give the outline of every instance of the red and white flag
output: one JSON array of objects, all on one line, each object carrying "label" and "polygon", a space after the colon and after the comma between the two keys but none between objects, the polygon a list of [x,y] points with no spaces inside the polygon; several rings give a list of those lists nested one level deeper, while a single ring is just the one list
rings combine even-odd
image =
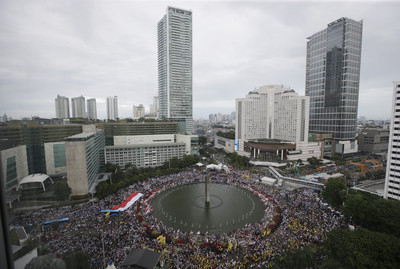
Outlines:
[{"label": "red and white flag", "polygon": [[120,211],[124,211],[128,209],[130,207],[138,200],[144,195],[140,193],[132,193],[124,202],[119,205],[116,206],[112,208],[112,209]]}]

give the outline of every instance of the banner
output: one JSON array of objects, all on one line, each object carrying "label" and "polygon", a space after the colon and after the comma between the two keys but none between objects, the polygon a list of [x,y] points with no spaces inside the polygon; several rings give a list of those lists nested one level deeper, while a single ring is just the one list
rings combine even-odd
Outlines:
[{"label": "banner", "polygon": [[116,206],[112,208],[112,209],[120,211],[124,211],[128,209],[130,207],[138,200],[144,195],[140,193],[132,193],[124,202],[119,205]]}]

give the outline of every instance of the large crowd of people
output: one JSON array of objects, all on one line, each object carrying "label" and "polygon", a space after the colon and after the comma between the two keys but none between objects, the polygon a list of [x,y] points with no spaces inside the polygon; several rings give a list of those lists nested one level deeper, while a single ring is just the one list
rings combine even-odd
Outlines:
[{"label": "large crowd of people", "polygon": [[[273,207],[269,203],[265,204],[265,215],[260,222],[247,225],[238,230],[227,233],[213,234],[209,233],[201,234],[182,232],[157,222],[151,211],[146,213],[146,206],[140,209],[148,224],[155,227],[166,236],[183,239],[179,244],[172,242],[161,243],[138,221],[136,205],[116,216],[106,216],[99,214],[101,210],[110,209],[124,201],[133,191],[144,194],[143,200],[156,190],[163,190],[183,184],[204,181],[204,175],[198,170],[189,170],[178,174],[158,177],[139,182],[121,190],[103,199],[92,201],[74,206],[28,211],[14,215],[11,220],[12,225],[32,226],[30,235],[46,245],[55,255],[60,256],[69,251],[83,250],[86,254],[94,268],[103,268],[104,264],[113,261],[117,269],[124,260],[131,249],[149,249],[163,253],[160,262],[174,268],[238,268],[265,267],[275,259],[283,254],[297,249],[324,241],[327,233],[334,228],[344,226],[345,222],[338,212],[319,202],[319,194],[311,189],[301,188],[289,191],[283,187],[274,187],[257,182],[254,178],[261,178],[262,175],[243,176],[249,172],[233,170],[229,173],[221,172],[213,175],[210,181],[237,185],[269,196],[280,207],[280,223],[270,234],[262,233],[274,215]],[[56,228],[44,228],[42,224],[50,219],[69,218],[69,223]],[[229,246],[219,248],[205,247],[197,242],[230,242]]]}]

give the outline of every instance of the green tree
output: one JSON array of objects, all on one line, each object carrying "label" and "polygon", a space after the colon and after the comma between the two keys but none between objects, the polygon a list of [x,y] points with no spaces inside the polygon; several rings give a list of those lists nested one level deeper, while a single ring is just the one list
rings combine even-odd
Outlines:
[{"label": "green tree", "polygon": [[315,157],[310,157],[312,158],[308,158],[307,161],[310,165],[315,167],[316,166],[320,164],[321,163],[321,159],[320,161],[319,159]]},{"label": "green tree", "polygon": [[217,136],[233,140],[234,138],[235,140],[235,132],[233,129],[232,131],[224,132],[220,132],[222,131],[217,132]]},{"label": "green tree", "polygon": [[74,251],[72,252],[68,252],[63,255],[63,260],[65,261],[67,269],[86,269],[91,267],[88,257],[85,252],[81,251]]},{"label": "green tree", "polygon": [[68,199],[70,194],[71,194],[71,189],[66,181],[58,181],[60,182],[56,182],[53,187],[55,198],[58,201],[62,201]]},{"label": "green tree", "polygon": [[110,184],[105,181],[101,182],[96,186],[96,196],[100,198],[103,198],[111,194],[111,189]]},{"label": "green tree", "polygon": [[328,233],[327,241],[324,244],[324,249],[328,256],[327,264],[330,264],[333,259],[337,264],[336,268],[400,268],[400,239],[392,235],[370,231],[359,227],[357,230],[353,231],[342,229],[335,229]]},{"label": "green tree", "polygon": [[54,255],[49,254],[47,255],[39,256],[32,259],[25,267],[25,269],[66,269],[66,265],[64,261],[53,256]]},{"label": "green tree", "polygon": [[327,202],[336,207],[340,207],[345,199],[346,189],[347,187],[344,178],[329,178],[324,187],[322,194],[323,197]]},{"label": "green tree", "polygon": [[199,145],[202,146],[206,144],[207,142],[207,137],[205,136],[199,136]]},{"label": "green tree", "polygon": [[311,247],[305,247],[301,249],[299,249],[292,253],[289,253],[283,256],[279,259],[277,261],[272,267],[274,269],[287,268],[291,268],[295,269],[296,268],[300,269],[305,268],[315,268],[316,266],[316,254],[317,254],[319,250],[317,247],[313,247],[309,246]]},{"label": "green tree", "polygon": [[394,235],[400,238],[400,201],[383,199],[374,195],[362,192],[351,192],[347,198],[343,208],[343,212],[346,218],[351,218],[356,224],[375,231]]}]

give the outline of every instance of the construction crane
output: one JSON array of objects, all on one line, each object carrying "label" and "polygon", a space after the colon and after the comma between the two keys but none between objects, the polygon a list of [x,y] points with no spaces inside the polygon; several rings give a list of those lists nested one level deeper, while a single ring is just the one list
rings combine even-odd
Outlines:
[{"label": "construction crane", "polygon": [[362,163],[350,162],[352,164],[360,165],[361,167],[361,173],[364,173],[366,169],[366,165]]},{"label": "construction crane", "polygon": [[373,160],[363,160],[363,162],[372,162],[376,164],[376,170],[379,170],[381,167],[381,163],[379,161]]}]

